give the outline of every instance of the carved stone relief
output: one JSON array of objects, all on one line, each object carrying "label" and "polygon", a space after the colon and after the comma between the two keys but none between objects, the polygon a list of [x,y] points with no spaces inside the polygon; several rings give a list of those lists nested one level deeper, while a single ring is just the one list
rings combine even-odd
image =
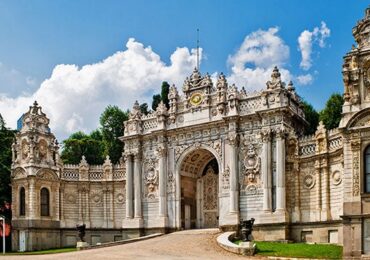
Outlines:
[{"label": "carved stone relief", "polygon": [[145,197],[151,200],[152,200],[158,197],[158,176],[159,174],[157,168],[156,169],[157,160],[153,158],[146,160],[145,165],[144,180],[145,188],[144,193],[145,191]]},{"label": "carved stone relief", "polygon": [[309,173],[304,176],[302,182],[303,180],[303,187],[307,189],[312,189],[315,185],[316,179],[315,181],[315,176],[313,174]]}]

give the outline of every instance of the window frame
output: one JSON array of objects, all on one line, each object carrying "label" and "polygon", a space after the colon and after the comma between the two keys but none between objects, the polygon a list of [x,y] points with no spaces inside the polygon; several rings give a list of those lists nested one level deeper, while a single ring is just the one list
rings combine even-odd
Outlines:
[{"label": "window frame", "polygon": [[20,187],[19,192],[19,216],[26,216],[26,196],[25,189],[22,185],[22,187]]},{"label": "window frame", "polygon": [[45,217],[49,217],[50,215],[50,192],[48,188],[44,187],[40,189],[40,216]]}]

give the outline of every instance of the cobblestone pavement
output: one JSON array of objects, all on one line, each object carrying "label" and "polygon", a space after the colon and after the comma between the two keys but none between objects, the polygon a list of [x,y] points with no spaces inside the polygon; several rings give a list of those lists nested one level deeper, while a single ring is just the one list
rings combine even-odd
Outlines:
[{"label": "cobblestone pavement", "polygon": [[82,251],[66,253],[43,255],[38,255],[28,256],[24,255],[0,257],[0,259],[22,260],[24,259],[29,260],[33,259],[40,260],[52,259],[53,260],[68,260],[72,259],[85,260],[90,260],[137,259],[149,259],[153,260],[162,259],[173,259],[177,260],[194,259],[247,259],[247,257],[240,256],[227,252],[218,246],[215,238],[220,234],[218,230],[214,229],[205,229],[203,230],[190,230],[172,233],[151,239],[128,244]]}]

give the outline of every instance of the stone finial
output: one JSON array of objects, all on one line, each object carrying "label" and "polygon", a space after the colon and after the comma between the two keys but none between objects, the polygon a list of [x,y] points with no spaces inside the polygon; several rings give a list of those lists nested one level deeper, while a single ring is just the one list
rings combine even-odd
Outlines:
[{"label": "stone finial", "polygon": [[81,159],[80,164],[82,166],[87,166],[88,164],[85,156],[83,155]]},{"label": "stone finial", "polygon": [[318,153],[322,153],[327,151],[327,132],[325,126],[322,121],[320,121],[316,131],[315,133],[316,145],[316,152]]},{"label": "stone finial", "polygon": [[169,100],[174,99],[176,99],[178,96],[178,92],[176,87],[174,83],[170,88],[169,91],[168,98]]},{"label": "stone finial", "polygon": [[130,112],[129,119],[132,120],[137,119],[141,119],[141,111],[140,106],[137,100],[136,100],[133,106],[132,112],[131,110]]},{"label": "stone finial", "polygon": [[31,105],[30,108],[30,114],[34,115],[38,115],[39,114],[39,110],[42,108],[37,104],[39,103],[35,100],[32,107]]},{"label": "stone finial", "polygon": [[271,75],[271,80],[266,83],[268,89],[274,89],[283,88],[284,86],[283,82],[281,80],[281,75],[277,66],[275,66]]},{"label": "stone finial", "polygon": [[158,105],[157,109],[156,110],[156,115],[158,116],[163,115],[167,115],[168,110],[167,109],[166,105],[165,105],[162,100]]},{"label": "stone finial", "polygon": [[103,166],[104,165],[111,165],[111,161],[109,155],[106,156]]},{"label": "stone finial", "polygon": [[219,76],[218,77],[217,83],[216,84],[217,90],[222,90],[227,89],[228,85],[225,75],[221,72]]},{"label": "stone finial", "polygon": [[295,90],[295,88],[292,81],[291,80],[288,84],[287,89],[289,92],[294,92]]},{"label": "stone finial", "polygon": [[199,83],[201,79],[201,75],[197,68],[195,67],[192,74],[191,74],[190,78],[190,82],[191,82],[193,86],[198,85],[198,83]]}]

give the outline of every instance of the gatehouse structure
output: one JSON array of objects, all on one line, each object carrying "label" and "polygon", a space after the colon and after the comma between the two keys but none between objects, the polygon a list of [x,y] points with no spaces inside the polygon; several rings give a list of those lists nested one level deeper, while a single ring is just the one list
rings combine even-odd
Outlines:
[{"label": "gatehouse structure", "polygon": [[91,244],[119,240],[156,232],[168,232],[184,229],[217,227],[224,230],[235,228],[240,219],[255,218],[254,238],[258,240],[301,241],[344,245],[344,254],[357,256],[370,253],[370,24],[370,8],[363,17],[352,31],[357,43],[344,58],[343,68],[344,96],[343,114],[339,128],[328,131],[321,122],[313,136],[304,136],[303,131],[307,125],[302,108],[301,100],[292,83],[282,82],[278,68],[274,67],[270,79],[262,91],[250,93],[229,84],[222,73],[214,83],[208,74],[203,75],[196,69],[184,82],[181,93],[174,85],[170,88],[168,109],[162,102],[157,110],[147,115],[141,114],[139,103],[135,103],[125,124],[125,132],[121,140],[126,145],[121,160],[114,166],[108,156],[103,165],[89,165],[83,157],[78,165],[63,164],[59,158],[58,143],[48,127],[50,121],[36,102],[22,118],[22,126],[13,145],[12,184],[13,212],[13,248],[20,251],[70,246],[76,245],[76,224],[86,224],[86,240]]}]

